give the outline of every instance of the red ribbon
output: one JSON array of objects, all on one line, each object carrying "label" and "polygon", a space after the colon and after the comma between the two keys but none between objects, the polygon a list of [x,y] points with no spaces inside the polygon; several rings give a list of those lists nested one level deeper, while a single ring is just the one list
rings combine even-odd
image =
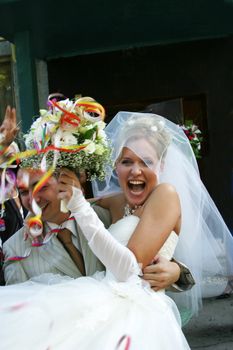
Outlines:
[{"label": "red ribbon", "polygon": [[[54,233],[58,233],[61,229],[62,228],[57,228],[50,230],[46,235],[46,243],[44,239],[42,242],[32,242],[31,246],[34,247],[39,247],[44,245],[47,244],[48,241],[47,238],[48,237],[52,234]],[[25,259],[29,257],[30,256],[30,252],[28,255],[24,256],[16,256],[10,257],[4,260],[5,261],[20,261]],[[66,220],[67,221],[74,220],[74,217],[71,217]]]},{"label": "red ribbon", "polygon": [[129,350],[130,348],[131,340],[130,336],[126,335],[123,335],[118,342],[116,348],[116,350],[119,349],[120,345],[122,344],[125,339],[126,341],[126,342],[124,350]]},{"label": "red ribbon", "polygon": [[[65,121],[66,122],[74,126],[78,126],[81,120],[77,115],[68,111],[63,108],[57,103],[55,101],[51,100],[51,102],[53,105],[54,106],[61,110],[64,114],[61,119],[61,123],[62,125]],[[75,121],[72,121],[73,120]]]}]

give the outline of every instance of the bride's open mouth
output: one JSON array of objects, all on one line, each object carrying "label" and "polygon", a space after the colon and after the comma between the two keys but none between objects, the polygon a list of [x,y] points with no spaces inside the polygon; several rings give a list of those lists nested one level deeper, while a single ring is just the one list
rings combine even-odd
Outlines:
[{"label": "bride's open mouth", "polygon": [[144,191],[146,184],[144,181],[140,180],[129,180],[128,182],[128,186],[131,192],[135,194],[140,194]]}]

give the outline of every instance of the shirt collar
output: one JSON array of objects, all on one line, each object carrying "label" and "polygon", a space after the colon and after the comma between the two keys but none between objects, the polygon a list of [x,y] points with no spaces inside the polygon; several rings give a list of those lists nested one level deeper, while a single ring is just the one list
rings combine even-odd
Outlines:
[{"label": "shirt collar", "polygon": [[59,225],[51,222],[47,222],[47,224],[50,229],[50,230],[57,229],[57,228],[62,229],[66,228],[70,230],[72,233],[75,232],[75,227],[74,220],[70,220],[70,219],[72,216],[71,214],[68,219],[61,224]]}]

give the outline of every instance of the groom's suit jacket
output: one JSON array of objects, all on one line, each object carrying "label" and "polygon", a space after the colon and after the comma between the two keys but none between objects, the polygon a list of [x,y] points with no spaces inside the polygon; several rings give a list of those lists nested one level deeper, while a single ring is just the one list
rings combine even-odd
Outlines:
[{"label": "groom's suit jacket", "polygon": [[[31,247],[31,239],[24,240],[24,232],[25,228],[23,227],[4,243],[3,247],[3,251],[5,258],[4,269],[4,273],[6,284],[13,284],[23,282],[33,277],[41,275],[43,273],[51,273],[69,276],[75,278],[82,276],[79,270],[61,243],[55,235],[50,240],[48,243],[40,247]],[[104,269],[103,265],[99,261],[92,252],[77,223],[75,223],[75,231],[73,234],[79,237],[80,249],[83,255],[86,272],[86,275],[91,275]],[[94,208],[100,218],[107,227],[111,224],[109,213],[108,211],[95,205]],[[24,256],[30,248],[31,250],[30,256],[25,259],[12,262],[7,260],[7,258],[15,256]]]}]

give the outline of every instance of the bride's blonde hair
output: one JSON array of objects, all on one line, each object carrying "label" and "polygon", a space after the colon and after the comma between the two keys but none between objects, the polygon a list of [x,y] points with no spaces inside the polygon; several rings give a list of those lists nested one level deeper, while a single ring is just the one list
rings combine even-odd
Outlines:
[{"label": "bride's blonde hair", "polygon": [[121,152],[123,147],[127,147],[130,142],[139,140],[140,139],[144,139],[150,143],[153,147],[160,161],[164,160],[166,153],[168,147],[171,142],[171,136],[165,128],[165,124],[163,120],[160,116],[154,116],[150,118],[147,114],[138,118],[138,114],[136,113],[131,115],[125,123],[123,128],[119,132],[117,138],[115,141],[116,158],[118,158]]}]

